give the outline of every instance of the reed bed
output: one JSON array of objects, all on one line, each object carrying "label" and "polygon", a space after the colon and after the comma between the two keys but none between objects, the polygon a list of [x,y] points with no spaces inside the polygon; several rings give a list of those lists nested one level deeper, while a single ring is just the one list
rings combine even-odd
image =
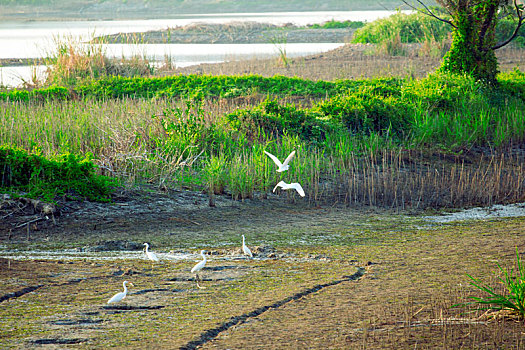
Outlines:
[{"label": "reed bed", "polygon": [[[428,137],[415,136],[402,142],[391,137],[374,133],[367,135],[331,134],[321,143],[313,144],[293,134],[286,134],[276,137],[263,131],[251,138],[241,133],[234,133],[224,121],[224,114],[252,104],[253,99],[231,100],[225,99],[207,100],[199,104],[169,99],[133,99],[100,101],[84,100],[19,103],[0,102],[0,143],[35,151],[47,156],[69,152],[76,154],[91,154],[101,174],[115,177],[128,184],[148,182],[163,188],[177,186],[208,192],[212,206],[214,195],[230,195],[233,199],[266,198],[278,181],[301,182],[307,194],[306,199],[312,205],[339,203],[349,205],[368,205],[397,208],[453,207],[525,201],[525,157],[523,152],[508,154],[502,151],[510,138],[520,140],[525,133],[519,110],[497,129],[490,131],[502,135],[499,151],[492,152],[486,147],[476,156],[451,156],[452,152],[426,147],[427,151],[414,151],[426,142],[443,136],[439,127],[429,128]],[[276,172],[274,163],[264,154],[264,149],[283,159],[294,149],[297,153],[289,171],[281,174]],[[278,192],[292,201],[300,199],[295,192]],[[473,129],[467,129],[464,135],[477,135],[471,130],[485,130],[482,123]],[[432,125],[439,125],[440,121],[435,119]],[[448,132],[454,129],[446,125]]]}]

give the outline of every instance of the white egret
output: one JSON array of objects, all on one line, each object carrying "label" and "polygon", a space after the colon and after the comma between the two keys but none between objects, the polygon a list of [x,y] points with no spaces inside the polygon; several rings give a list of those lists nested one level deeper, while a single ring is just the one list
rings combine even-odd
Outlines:
[{"label": "white egret", "polygon": [[266,151],[263,152],[270,157],[278,167],[277,172],[281,172],[285,171],[289,169],[289,165],[288,164],[294,156],[295,155],[295,151],[292,151],[288,156],[282,164],[279,159],[277,157]]},{"label": "white egret", "polygon": [[196,264],[191,270],[192,273],[195,273],[197,285],[200,288],[204,288],[199,285],[199,281],[200,279],[198,273],[199,271],[203,269],[205,265],[207,260],[205,254],[205,250],[201,250],[200,254],[203,258],[203,260]]},{"label": "white egret", "polygon": [[288,184],[283,181],[281,181],[274,187],[273,191],[274,193],[278,186],[285,190],[291,189],[295,189],[299,194],[302,197],[306,196],[305,195],[305,193],[302,187],[299,183],[292,183]]},{"label": "white egret", "polygon": [[133,286],[132,282],[124,281],[123,284],[124,291],[116,294],[110,299],[109,299],[107,303],[110,304],[110,303],[114,303],[122,301],[126,296],[128,291],[126,285],[127,284],[129,283],[130,286]]},{"label": "white egret", "polygon": [[245,237],[246,236],[242,235],[242,248],[244,255],[246,255],[250,257],[253,257],[253,255],[251,251],[245,244]]},{"label": "white egret", "polygon": [[145,246],[145,253],[147,258],[152,261],[157,262],[159,261],[159,259],[155,253],[149,251],[149,244],[147,243],[142,244]]}]

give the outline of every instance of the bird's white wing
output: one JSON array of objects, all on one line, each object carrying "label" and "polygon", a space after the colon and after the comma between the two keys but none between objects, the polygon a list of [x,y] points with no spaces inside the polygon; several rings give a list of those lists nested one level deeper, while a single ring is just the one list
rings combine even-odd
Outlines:
[{"label": "bird's white wing", "polygon": [[295,151],[292,151],[288,156],[283,163],[283,165],[286,165],[291,161],[295,154]]},{"label": "bird's white wing", "polygon": [[193,273],[202,269],[204,266],[206,262],[206,260],[205,262],[204,260],[200,262],[194,266],[191,270],[192,274]]},{"label": "bird's white wing", "polygon": [[148,258],[153,261],[159,261],[159,259],[157,255],[153,252],[148,252]]},{"label": "bird's white wing", "polygon": [[243,250],[244,254],[249,256],[252,257],[253,257],[253,255],[251,251],[247,246],[243,246]]},{"label": "bird's white wing", "polygon": [[274,191],[279,187],[283,187],[283,185],[285,185],[284,181],[280,181],[274,188],[272,192],[276,192]]},{"label": "bird's white wing", "polygon": [[290,185],[298,192],[301,197],[304,197],[305,195],[305,193],[302,187],[299,183],[294,183]]},{"label": "bird's white wing", "polygon": [[121,301],[125,296],[124,292],[121,292],[116,294],[107,302],[108,304]]},{"label": "bird's white wing", "polygon": [[263,152],[270,157],[279,168],[283,165],[282,164],[278,158],[272,154],[266,151]]}]

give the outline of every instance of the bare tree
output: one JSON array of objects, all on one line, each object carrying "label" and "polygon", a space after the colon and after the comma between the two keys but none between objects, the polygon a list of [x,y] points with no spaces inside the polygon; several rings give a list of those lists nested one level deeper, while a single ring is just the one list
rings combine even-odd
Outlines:
[{"label": "bare tree", "polygon": [[[451,48],[444,58],[441,70],[454,72],[471,74],[477,78],[489,83],[495,83],[498,66],[495,51],[511,42],[517,35],[525,20],[525,16],[523,0],[436,0],[445,10],[451,18],[445,18],[439,15],[421,0],[410,1],[402,0],[406,5],[415,10],[444,22],[452,26],[453,38]],[[496,26],[499,20],[505,17],[513,18],[515,22],[515,29],[510,37],[496,43]]]}]

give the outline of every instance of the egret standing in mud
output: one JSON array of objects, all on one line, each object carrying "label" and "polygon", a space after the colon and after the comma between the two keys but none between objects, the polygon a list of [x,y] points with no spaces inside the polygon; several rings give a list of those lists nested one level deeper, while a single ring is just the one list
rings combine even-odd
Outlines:
[{"label": "egret standing in mud", "polygon": [[285,190],[291,189],[295,189],[299,194],[302,197],[306,196],[305,195],[305,193],[302,187],[299,183],[292,183],[288,184],[283,181],[281,181],[274,187],[273,191],[274,193],[278,186]]},{"label": "egret standing in mud", "polygon": [[263,152],[270,157],[278,167],[277,172],[281,172],[285,171],[289,169],[289,165],[288,164],[294,156],[295,155],[295,151],[292,151],[288,156],[282,164],[279,159],[277,157],[270,153],[266,151]]},{"label": "egret standing in mud", "polygon": [[107,303],[109,304],[119,302],[123,300],[126,296],[128,291],[126,285],[127,284],[129,283],[130,286],[133,286],[132,282],[124,281],[123,284],[124,291],[116,294],[110,299],[109,299]]},{"label": "egret standing in mud", "polygon": [[245,237],[246,236],[242,235],[242,246],[243,254],[248,256],[252,258],[253,258],[253,255],[251,251],[245,244]]},{"label": "egret standing in mud", "polygon": [[199,271],[203,269],[205,265],[207,260],[205,254],[205,250],[201,250],[200,254],[203,258],[203,260],[196,264],[191,270],[192,273],[195,273],[195,279],[199,288],[203,289],[206,287],[202,287],[199,285],[199,281],[200,279],[198,273]]},{"label": "egret standing in mud", "polygon": [[149,244],[147,243],[142,244],[145,246],[145,251],[146,257],[150,260],[154,262],[158,262],[159,260],[159,259],[155,253],[149,251]]}]

